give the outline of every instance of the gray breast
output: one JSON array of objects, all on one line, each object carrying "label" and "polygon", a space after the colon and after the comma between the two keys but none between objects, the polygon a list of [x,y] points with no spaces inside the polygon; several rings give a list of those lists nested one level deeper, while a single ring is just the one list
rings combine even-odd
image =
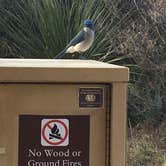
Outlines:
[{"label": "gray breast", "polygon": [[92,29],[87,28],[83,30],[85,31],[84,35],[84,41],[80,43],[79,48],[80,52],[83,52],[89,49],[91,46],[94,40],[94,31],[90,30]]}]

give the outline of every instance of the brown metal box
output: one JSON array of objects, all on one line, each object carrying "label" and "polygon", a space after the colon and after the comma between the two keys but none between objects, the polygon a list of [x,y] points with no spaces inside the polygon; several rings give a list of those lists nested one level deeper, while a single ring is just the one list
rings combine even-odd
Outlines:
[{"label": "brown metal box", "polygon": [[0,166],[125,166],[126,144],[126,89],[129,76],[128,68],[90,60],[34,60],[30,59],[25,60],[21,59],[0,59]]}]

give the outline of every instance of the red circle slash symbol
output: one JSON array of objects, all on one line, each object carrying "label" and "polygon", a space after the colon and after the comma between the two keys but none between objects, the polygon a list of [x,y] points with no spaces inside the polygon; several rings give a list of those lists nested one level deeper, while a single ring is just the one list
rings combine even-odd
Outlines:
[{"label": "red circle slash symbol", "polygon": [[[68,128],[64,122],[60,120],[57,119],[51,120],[44,124],[43,128],[42,129],[42,133],[41,131],[43,139],[49,144],[52,145],[59,145],[63,143],[66,139],[67,138],[69,133]],[[60,124],[64,129],[64,133],[65,133],[63,137],[62,137],[57,141],[50,141],[45,134],[47,132],[44,132],[48,129],[47,128],[51,129],[51,125],[49,124],[53,123]]]}]

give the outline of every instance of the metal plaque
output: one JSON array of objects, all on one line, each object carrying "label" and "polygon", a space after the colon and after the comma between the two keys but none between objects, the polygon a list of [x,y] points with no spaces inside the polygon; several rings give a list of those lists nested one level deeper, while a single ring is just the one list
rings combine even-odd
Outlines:
[{"label": "metal plaque", "polygon": [[103,106],[103,88],[80,88],[79,91],[79,107],[82,108],[102,108]]}]

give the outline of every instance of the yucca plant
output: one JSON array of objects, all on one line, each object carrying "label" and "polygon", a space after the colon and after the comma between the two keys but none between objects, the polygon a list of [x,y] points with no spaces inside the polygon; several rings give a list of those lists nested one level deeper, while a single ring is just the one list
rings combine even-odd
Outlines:
[{"label": "yucca plant", "polygon": [[[95,27],[95,41],[93,45],[83,56],[87,58],[95,59],[99,59],[102,61],[107,61],[115,58],[113,57],[107,57],[110,52],[111,47],[110,37],[116,34],[117,28],[120,24],[122,22],[123,18],[118,18],[112,10],[110,10],[109,5],[106,1],[102,0],[95,1],[93,0],[76,0],[78,1],[70,0],[19,0],[15,1],[14,10],[3,8],[0,9],[0,27],[2,27],[3,31],[6,35],[9,40],[13,42],[16,47],[17,45],[17,52],[21,57],[30,58],[51,58],[57,55],[75,35],[79,32],[83,25],[83,21],[88,18],[90,18],[94,21]],[[112,34],[107,32],[112,29]],[[124,15],[124,20],[124,22],[126,18]],[[69,59],[71,56],[68,56]]]}]

